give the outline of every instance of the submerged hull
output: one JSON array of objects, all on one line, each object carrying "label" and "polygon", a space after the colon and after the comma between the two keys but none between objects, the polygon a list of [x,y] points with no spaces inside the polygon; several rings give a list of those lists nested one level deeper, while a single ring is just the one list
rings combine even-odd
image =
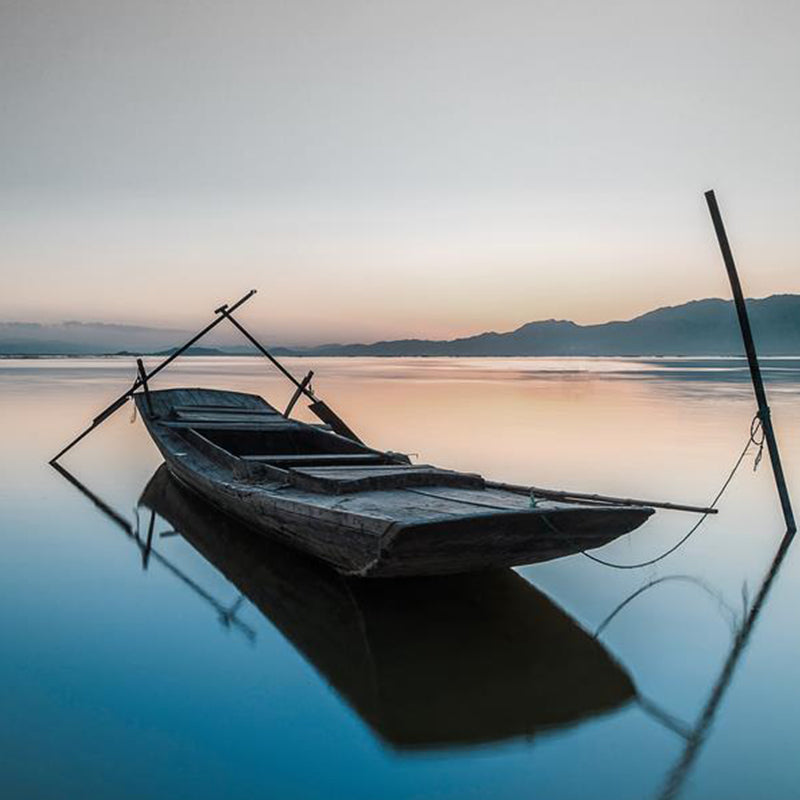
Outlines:
[{"label": "submerged hull", "polygon": [[264,534],[325,561],[343,574],[379,577],[449,574],[533,563],[599,547],[640,526],[653,511],[649,508],[540,501],[532,508],[528,495],[493,486],[477,476],[411,463],[403,456],[373,450],[317,427],[286,419],[260,398],[252,395],[201,389],[178,389],[150,393],[150,407],[140,394],[135,398],[146,426],[173,475],[218,508]]}]

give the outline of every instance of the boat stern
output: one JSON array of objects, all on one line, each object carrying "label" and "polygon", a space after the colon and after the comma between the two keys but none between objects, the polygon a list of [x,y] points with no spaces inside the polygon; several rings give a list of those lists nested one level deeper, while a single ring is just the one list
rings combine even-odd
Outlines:
[{"label": "boat stern", "polygon": [[406,523],[392,527],[383,538],[378,557],[357,574],[366,577],[394,577],[420,575],[452,574],[494,568],[518,566],[556,559],[600,547],[641,526],[655,511],[650,507],[622,506],[573,505],[500,513],[475,514],[460,518]]}]

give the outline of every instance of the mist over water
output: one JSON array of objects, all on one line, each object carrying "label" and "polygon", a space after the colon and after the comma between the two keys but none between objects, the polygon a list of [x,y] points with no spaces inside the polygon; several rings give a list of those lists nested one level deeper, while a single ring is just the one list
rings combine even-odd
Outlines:
[{"label": "mist over water", "polygon": [[[484,581],[352,588],[253,538],[189,499],[174,499],[155,516],[150,556],[139,545],[147,535],[152,505],[140,501],[161,460],[139,421],[130,424],[130,404],[64,458],[64,466],[141,536],[138,542],[47,464],[47,460],[135,378],[130,359],[0,360],[0,431],[2,444],[0,596],[0,747],[6,797],[159,798],[253,797],[626,798],[659,797],[688,743],[663,720],[691,729],[706,703],[784,532],[767,458],[755,473],[753,447],[713,517],[674,555],[645,570],[613,570],[577,556],[511,571],[496,584]],[[713,498],[747,440],[755,405],[742,361],[713,359],[288,359],[293,373],[315,369],[314,388],[370,446],[417,454],[415,459],[518,483],[705,505]],[[796,619],[800,556],[790,549],[680,796],[692,798],[793,797],[800,778],[795,752],[800,716],[796,671],[800,642]],[[156,387],[203,386],[256,392],[281,409],[293,388],[256,358],[181,359],[157,379]],[[800,504],[800,360],[766,361],[773,415],[795,504]],[[595,554],[623,564],[647,560],[676,543],[695,521],[694,515],[660,511],[640,529]],[[618,604],[649,585],[607,623]]]}]

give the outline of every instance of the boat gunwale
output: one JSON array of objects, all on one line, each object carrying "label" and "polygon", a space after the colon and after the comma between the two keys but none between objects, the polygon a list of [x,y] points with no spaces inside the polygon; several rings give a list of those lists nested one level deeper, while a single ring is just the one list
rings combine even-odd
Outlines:
[{"label": "boat gunwale", "polygon": [[[194,423],[178,428],[168,418],[150,416],[143,393],[134,396],[144,423],[174,476],[228,515],[239,518],[266,536],[272,530],[289,544],[328,563],[344,574],[379,577],[383,566],[390,575],[397,564],[387,565],[387,552],[407,534],[417,543],[426,530],[433,534],[431,560],[442,559],[440,535],[448,534],[448,546],[462,539],[478,547],[453,560],[473,564],[485,559],[487,567],[496,565],[495,559],[514,559],[503,566],[537,562],[537,547],[550,551],[537,534],[545,524],[558,535],[558,517],[587,515],[588,526],[578,538],[586,540],[583,549],[591,549],[591,521],[620,514],[621,534],[597,532],[598,547],[639,526],[654,510],[648,507],[542,500],[535,506],[498,507],[456,496],[488,490],[519,499],[525,487],[513,491],[481,478],[481,487],[430,486],[451,496],[432,495],[435,505],[403,502],[422,493],[414,486],[397,486],[334,494],[295,484],[291,470],[258,463],[259,478],[239,465],[247,463],[205,436]],[[299,421],[284,419],[254,426],[239,422],[224,429],[241,431],[286,429],[323,431]],[[272,408],[260,396],[220,390],[195,390],[242,398]],[[481,546],[475,533],[484,522],[492,532]],[[361,444],[355,451],[388,455],[373,449]],[[169,394],[186,390],[160,390],[160,406]],[[313,537],[301,532],[309,526],[316,531]],[[540,520],[527,534],[523,529],[535,520]],[[419,559],[420,574],[425,574],[424,557]],[[451,570],[438,568],[429,574],[441,574]],[[396,502],[380,506],[389,497]],[[340,543],[334,531],[344,534]],[[526,535],[531,546],[525,553]],[[325,430],[325,435],[344,438]],[[518,551],[525,557],[508,556]],[[410,562],[420,558],[412,552]],[[510,523],[504,533],[504,518]],[[206,430],[219,424],[205,424]]]}]

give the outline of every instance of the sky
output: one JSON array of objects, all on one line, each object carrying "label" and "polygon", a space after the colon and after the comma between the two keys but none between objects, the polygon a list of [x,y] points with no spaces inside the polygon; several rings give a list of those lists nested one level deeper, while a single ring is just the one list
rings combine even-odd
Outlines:
[{"label": "sky", "polygon": [[793,1],[552,2],[493,0],[371,2],[120,0],[1,0],[0,5],[0,322],[79,320],[192,329],[204,323],[217,305],[259,288],[241,317],[270,340],[290,344],[421,336],[441,339],[487,330],[508,330],[534,319],[567,318],[583,323],[629,318],[658,306],[729,293],[702,192],[715,187],[749,296],[800,291],[800,46],[800,4]]}]

